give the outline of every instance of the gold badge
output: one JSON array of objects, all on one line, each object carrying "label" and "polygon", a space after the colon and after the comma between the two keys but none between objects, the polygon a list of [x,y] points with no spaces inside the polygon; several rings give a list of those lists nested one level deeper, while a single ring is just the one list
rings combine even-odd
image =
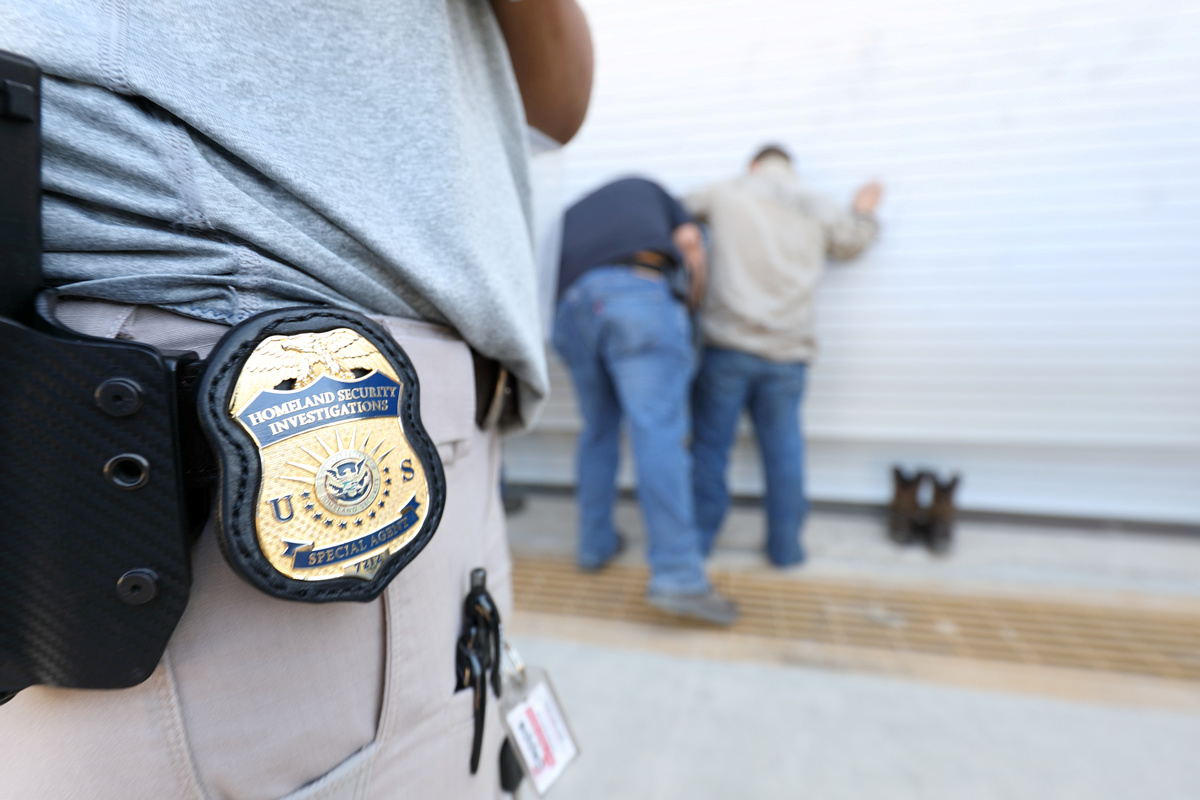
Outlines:
[{"label": "gold badge", "polygon": [[382,354],[360,334],[342,327],[328,332],[269,337],[260,343],[247,360],[236,385],[230,411],[258,444],[262,467],[261,499],[256,517],[259,546],[269,562],[284,575],[301,580],[324,580],[336,577],[371,578],[388,558],[403,549],[417,534],[429,499],[424,469],[409,446],[398,413],[404,385]]},{"label": "gold badge", "polygon": [[[222,465],[222,542],[227,558],[252,583],[277,596],[303,600],[370,599],[425,546],[440,517],[445,488],[437,453],[420,423],[416,373],[404,352],[370,321],[343,311],[272,313],[239,326],[218,346],[205,379],[212,406],[224,395],[223,414],[212,414],[210,435]],[[316,330],[298,330],[316,318],[325,323]],[[206,418],[206,404],[200,402],[201,418]]]}]

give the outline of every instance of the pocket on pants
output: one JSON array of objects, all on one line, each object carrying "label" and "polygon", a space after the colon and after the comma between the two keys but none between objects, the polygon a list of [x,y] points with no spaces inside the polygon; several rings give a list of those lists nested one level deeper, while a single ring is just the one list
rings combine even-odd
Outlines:
[{"label": "pocket on pants", "polygon": [[332,797],[344,798],[350,800],[359,796],[365,789],[371,763],[377,752],[378,744],[373,742],[353,754],[326,774],[295,791],[280,798],[280,800],[325,800]]},{"label": "pocket on pants", "polygon": [[672,298],[664,284],[646,284],[640,289],[609,301],[606,305],[604,322],[606,354],[612,358],[625,358],[653,351],[674,354],[690,361],[690,321],[683,305]]},{"label": "pocket on pants", "polygon": [[193,560],[195,579],[191,603],[168,648],[188,740],[202,784],[220,793],[276,798],[350,767],[344,766],[366,751],[378,739],[389,635],[382,602],[311,604],[278,600],[259,592],[232,572],[220,554],[211,528],[202,535]]}]

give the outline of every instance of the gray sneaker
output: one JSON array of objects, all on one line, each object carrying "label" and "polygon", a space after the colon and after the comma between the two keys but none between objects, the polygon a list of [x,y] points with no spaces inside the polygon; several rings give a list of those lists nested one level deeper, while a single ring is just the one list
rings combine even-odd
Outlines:
[{"label": "gray sneaker", "polygon": [[651,592],[647,593],[647,603],[665,612],[722,626],[729,626],[736,622],[739,617],[739,612],[736,604],[712,589],[702,593]]}]

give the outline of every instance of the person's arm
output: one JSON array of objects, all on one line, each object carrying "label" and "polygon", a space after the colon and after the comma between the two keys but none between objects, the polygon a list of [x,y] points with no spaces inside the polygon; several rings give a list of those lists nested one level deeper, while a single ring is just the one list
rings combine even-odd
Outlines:
[{"label": "person's arm", "polygon": [[694,309],[698,308],[703,298],[706,286],[707,270],[707,260],[702,233],[696,224],[688,222],[676,227],[672,233],[673,244],[680,252],[684,261],[684,266],[690,276],[690,291],[688,301],[689,308]]},{"label": "person's arm", "polygon": [[877,237],[879,227],[874,214],[882,195],[882,188],[880,184],[873,182],[862,187],[856,194],[851,212],[833,209],[828,215],[825,224],[829,255],[838,260],[846,260],[856,257]]},{"label": "person's arm", "polygon": [[530,125],[561,143],[567,143],[581,127],[589,104],[593,73],[593,53],[591,37],[584,14],[574,0],[492,0],[492,7],[506,41],[523,101],[527,120]]},{"label": "person's arm", "polygon": [[681,202],[659,185],[654,184],[665,207],[672,231],[671,237],[673,244],[683,258],[683,266],[689,277],[689,293],[687,304],[690,309],[698,308],[703,298],[707,280],[707,257],[702,233],[695,223],[692,215]]}]

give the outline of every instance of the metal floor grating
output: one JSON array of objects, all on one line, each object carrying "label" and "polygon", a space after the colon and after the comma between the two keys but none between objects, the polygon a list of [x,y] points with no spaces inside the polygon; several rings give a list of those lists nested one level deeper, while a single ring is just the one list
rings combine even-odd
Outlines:
[{"label": "metal floor grating", "polygon": [[[1002,595],[968,595],[914,588],[872,585],[859,582],[772,576],[755,573],[712,570],[714,584],[740,604],[743,618],[730,630],[747,635],[926,654],[1145,675],[1178,680],[1200,681],[1200,615],[1154,609],[1098,607],[1052,599],[1020,598]],[[581,574],[570,561],[559,558],[518,558],[514,565],[515,602],[518,610],[643,623],[662,623],[673,619],[644,603],[647,573],[644,567],[613,565],[598,574]]]}]

